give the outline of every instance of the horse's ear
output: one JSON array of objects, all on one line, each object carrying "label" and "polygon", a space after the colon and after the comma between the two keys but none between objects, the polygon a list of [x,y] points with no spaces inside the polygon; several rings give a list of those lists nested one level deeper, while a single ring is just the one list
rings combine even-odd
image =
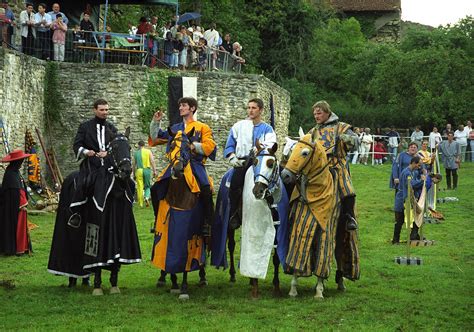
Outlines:
[{"label": "horse's ear", "polygon": [[170,136],[174,138],[176,134],[177,133],[173,133],[170,127],[167,127],[167,131]]},{"label": "horse's ear", "polygon": [[193,136],[194,136],[195,132],[195,127],[193,127],[190,132],[185,135],[187,136],[190,141]]},{"label": "horse's ear", "polygon": [[278,145],[279,144],[275,143],[274,144],[269,151],[269,152],[271,155],[275,155],[275,154],[278,149]]},{"label": "horse's ear", "polygon": [[125,132],[124,136],[128,138],[129,138],[130,132],[131,131],[130,126],[128,126],[125,131]]},{"label": "horse's ear", "polygon": [[298,130],[299,135],[299,138],[302,139],[305,134],[304,133],[303,129],[300,127],[299,126],[299,132]]}]

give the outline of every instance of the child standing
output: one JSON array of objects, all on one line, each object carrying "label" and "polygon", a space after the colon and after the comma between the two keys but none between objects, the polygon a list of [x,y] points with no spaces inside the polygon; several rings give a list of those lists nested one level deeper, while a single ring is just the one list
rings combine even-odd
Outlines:
[{"label": "child standing", "polygon": [[375,165],[382,165],[384,156],[384,154],[386,151],[382,141],[379,141],[375,144],[374,149],[374,155]]},{"label": "child standing", "polygon": [[61,14],[57,14],[56,19],[52,26],[53,34],[53,39],[52,37],[54,48],[54,61],[64,61],[65,51],[65,43],[67,27],[67,24],[64,22]]}]

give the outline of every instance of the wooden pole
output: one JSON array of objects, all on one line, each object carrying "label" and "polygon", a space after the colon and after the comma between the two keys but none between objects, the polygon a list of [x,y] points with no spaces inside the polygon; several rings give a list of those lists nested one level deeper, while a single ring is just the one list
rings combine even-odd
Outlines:
[{"label": "wooden pole", "polygon": [[37,134],[41,147],[46,159],[47,164],[52,174],[53,179],[55,186],[53,187],[57,187],[58,190],[60,190],[61,186],[58,175],[57,175],[56,171],[53,166],[46,149],[41,135],[39,129],[35,127],[35,130]]}]

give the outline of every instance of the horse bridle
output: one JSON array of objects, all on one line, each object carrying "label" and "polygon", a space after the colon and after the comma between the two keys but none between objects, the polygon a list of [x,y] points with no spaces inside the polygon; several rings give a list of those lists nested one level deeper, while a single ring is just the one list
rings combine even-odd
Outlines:
[{"label": "horse bridle", "polygon": [[[273,155],[268,154],[268,156],[273,156],[275,159],[276,164],[272,171],[272,172],[269,178],[261,174],[259,174],[255,175],[254,182],[257,182],[258,177],[260,177],[264,179],[268,183],[267,188],[265,188],[264,194],[264,198],[266,198],[272,195],[275,190],[278,189],[279,166],[276,157]],[[254,157],[257,159],[258,155]],[[263,155],[262,157],[266,156],[267,155]],[[256,165],[252,166],[255,167]]]},{"label": "horse bridle", "polygon": [[132,163],[130,158],[123,158],[117,162],[117,161],[113,152],[112,143],[123,140],[128,142],[129,141],[127,137],[123,135],[118,135],[120,136],[117,136],[109,142],[107,149],[108,153],[112,156],[112,159],[116,168],[119,170],[121,165],[122,165],[126,162]]}]

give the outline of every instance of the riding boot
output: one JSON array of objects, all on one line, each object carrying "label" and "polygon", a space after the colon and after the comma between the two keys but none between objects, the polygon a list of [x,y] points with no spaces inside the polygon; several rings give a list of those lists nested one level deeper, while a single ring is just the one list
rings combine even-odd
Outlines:
[{"label": "riding boot", "polygon": [[456,169],[454,172],[453,170],[453,189],[457,189],[458,180],[458,176],[457,171]]},{"label": "riding boot", "polygon": [[229,220],[229,227],[231,230],[235,230],[239,228],[241,226],[241,222],[242,218],[241,219],[242,212],[242,208],[241,206],[234,212],[236,213],[232,214]]},{"label": "riding boot", "polygon": [[214,219],[214,206],[212,197],[212,193],[208,184],[207,186],[203,186],[201,189],[201,202],[203,206],[204,221],[203,228],[203,236],[210,236],[210,231],[212,223],[213,225]]},{"label": "riding boot", "polygon": [[341,270],[337,270],[336,273],[335,277],[335,281],[338,285],[341,279],[342,277],[343,279],[343,272]]}]

